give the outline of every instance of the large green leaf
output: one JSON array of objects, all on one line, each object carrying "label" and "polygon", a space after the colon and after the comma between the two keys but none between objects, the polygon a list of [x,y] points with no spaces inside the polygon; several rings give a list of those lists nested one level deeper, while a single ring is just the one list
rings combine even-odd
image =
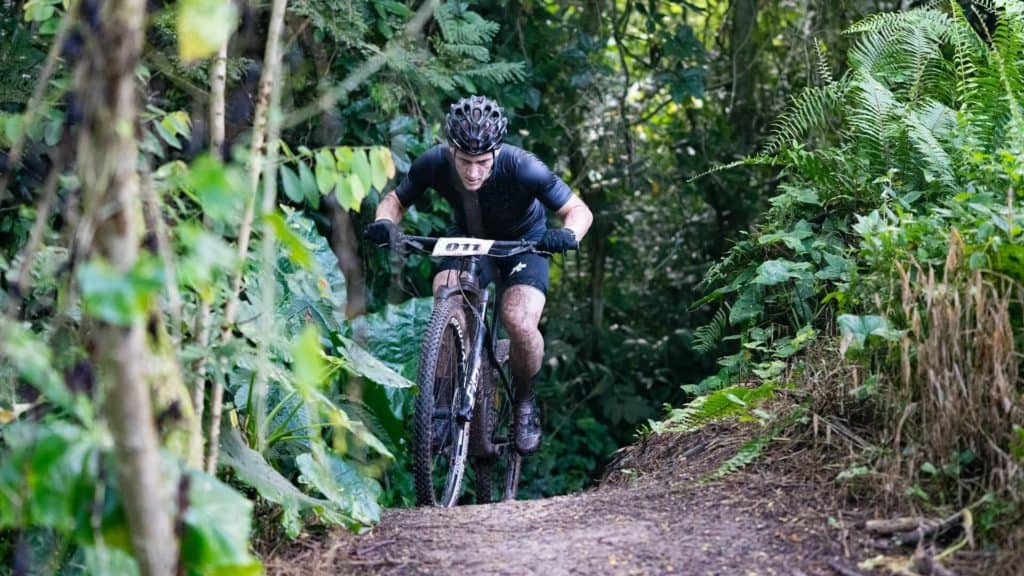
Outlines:
[{"label": "large green leaf", "polygon": [[317,151],[316,155],[315,174],[315,181],[321,195],[325,195],[329,193],[333,190],[338,178],[338,174],[335,163],[335,158],[328,149],[322,149]]},{"label": "large green leaf", "polygon": [[301,161],[298,164],[300,188],[307,201],[315,209],[319,209],[320,195],[314,173],[305,162]]},{"label": "large green leaf", "polygon": [[118,270],[103,260],[95,259],[84,264],[78,269],[77,278],[81,288],[83,309],[87,314],[109,323],[124,326],[144,321],[148,312],[155,303],[163,286],[163,266],[157,259],[142,253],[132,269],[125,272]]},{"label": "large green leaf", "polygon": [[730,308],[729,321],[731,325],[736,325],[758,317],[764,312],[764,304],[762,300],[762,292],[757,285],[751,285],[744,289],[737,300]]},{"label": "large green leaf", "polygon": [[888,341],[898,341],[902,335],[901,331],[890,328],[887,320],[884,316],[872,315],[861,316],[846,314],[838,316],[837,322],[842,336],[840,348],[842,354],[851,349],[855,350],[863,348],[868,338],[873,336]]},{"label": "large green leaf", "polygon": [[365,197],[368,189],[362,178],[353,173],[348,177],[347,181],[348,185],[345,189],[348,194],[339,196],[339,200],[342,206],[347,210],[352,210],[358,212]]},{"label": "large green leaf", "polygon": [[784,243],[789,249],[798,254],[806,252],[804,241],[812,237],[814,233],[809,223],[803,220],[796,223],[792,229],[781,232],[762,235],[758,240],[759,244],[764,245],[779,242]]},{"label": "large green leaf", "polygon": [[178,4],[177,33],[179,44],[179,56],[184,62],[208,57],[216,53],[227,40],[235,27],[237,14],[234,4],[229,0],[184,0]]},{"label": "large green leaf", "polygon": [[4,428],[5,454],[0,466],[0,528],[32,526],[52,528],[68,534],[88,518],[79,518],[81,511],[88,509],[93,496],[98,448],[97,439],[82,428],[62,422],[55,422],[43,425],[31,422],[20,422]]},{"label": "large green leaf", "polygon": [[238,429],[225,422],[225,426],[222,435],[219,463],[230,467],[240,481],[256,489],[262,497],[282,507],[283,513],[281,521],[286,533],[293,538],[297,536],[301,529],[301,514],[305,512],[313,512],[324,520],[343,525],[352,525],[352,520],[346,516],[338,506],[331,501],[312,497],[302,492],[268,463],[262,455],[246,446]]},{"label": "large green leaf", "polygon": [[189,169],[186,185],[188,190],[192,191],[201,205],[205,214],[211,218],[231,225],[240,222],[248,186],[244,177],[237,167],[226,166],[211,155],[204,155],[193,162]]},{"label": "large green leaf", "polygon": [[310,269],[314,266],[314,261],[311,253],[301,236],[294,231],[282,215],[277,212],[264,215],[264,221],[270,224],[274,230],[276,237],[287,250],[291,260],[303,268]]},{"label": "large green leaf", "polygon": [[771,286],[785,282],[791,279],[805,279],[811,277],[808,271],[810,264],[806,262],[794,262],[781,259],[764,261],[758,268],[756,277],[752,281],[753,283],[767,286]]},{"label": "large green leaf", "polygon": [[358,197],[359,202],[365,194],[373,185],[374,180],[370,161],[368,157],[365,149],[354,149],[352,152],[352,160],[351,169],[353,174],[358,177],[359,183],[362,186],[358,189],[363,191],[363,195],[358,195],[353,191],[353,195]]},{"label": "large green leaf", "polygon": [[823,256],[827,266],[815,272],[814,277],[823,280],[835,280],[846,281],[850,280],[851,275],[854,270],[855,266],[853,261],[842,256],[824,253]]},{"label": "large green leaf", "polygon": [[236,270],[238,263],[238,252],[226,242],[222,236],[207,231],[200,226],[191,224],[181,224],[177,229],[180,256],[177,264],[178,280],[181,285],[195,291],[203,301],[212,302],[215,296],[219,281],[226,277],[228,273]]},{"label": "large green leaf", "polygon": [[300,334],[295,340],[292,349],[294,384],[300,395],[307,400],[311,399],[316,391],[322,388],[327,372],[327,366],[323,356],[319,333],[315,325],[307,324]]},{"label": "large green leaf", "polygon": [[382,191],[390,179],[394,177],[396,171],[394,162],[392,158],[390,150],[384,147],[373,147],[369,153],[369,158],[372,175],[372,184],[378,191]]},{"label": "large green leaf", "polygon": [[302,474],[302,479],[338,506],[355,521],[368,526],[379,521],[381,512],[378,500],[382,491],[377,481],[362,474],[350,463],[335,455],[326,453],[311,453],[300,455],[297,459],[297,464]]},{"label": "large green leaf", "polygon": [[352,321],[352,337],[384,363],[407,378],[415,378],[422,339],[433,308],[433,297],[423,297],[409,299],[400,304],[388,304],[382,311],[362,316]]},{"label": "large green leaf", "polygon": [[188,507],[182,517],[186,528],[181,544],[182,556],[190,573],[241,576],[258,575],[263,573],[261,564],[249,551],[249,542],[253,504],[235,490],[203,472],[189,470]]},{"label": "large green leaf", "polygon": [[282,182],[282,186],[286,196],[293,202],[298,203],[302,203],[305,198],[305,193],[302,188],[302,184],[298,175],[288,166],[282,164],[280,171]]},{"label": "large green leaf", "polygon": [[344,367],[352,374],[363,377],[383,386],[394,388],[408,388],[413,387],[414,383],[389,367],[353,341],[339,336],[341,343],[336,349],[345,362]]},{"label": "large green leaf", "polygon": [[84,574],[130,576],[137,576],[139,572],[138,565],[130,551],[105,545],[101,547],[89,545],[81,546],[82,563],[84,567]]}]

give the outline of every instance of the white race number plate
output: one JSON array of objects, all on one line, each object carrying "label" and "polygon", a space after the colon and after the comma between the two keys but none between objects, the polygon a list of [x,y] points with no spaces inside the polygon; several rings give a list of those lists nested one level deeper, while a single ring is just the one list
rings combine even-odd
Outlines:
[{"label": "white race number plate", "polygon": [[468,238],[453,237],[449,238],[439,238],[432,253],[433,256],[457,256],[486,255],[489,251],[494,242],[493,240],[486,240],[474,238]]}]

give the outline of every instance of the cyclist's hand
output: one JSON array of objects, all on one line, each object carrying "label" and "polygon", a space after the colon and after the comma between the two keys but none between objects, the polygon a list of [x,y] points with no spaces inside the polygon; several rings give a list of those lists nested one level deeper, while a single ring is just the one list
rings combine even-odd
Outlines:
[{"label": "cyclist's hand", "polygon": [[371,242],[379,246],[387,246],[391,249],[394,249],[400,235],[398,227],[392,220],[382,219],[371,223],[365,230],[364,237]]},{"label": "cyclist's hand", "polygon": [[553,253],[563,253],[569,250],[578,249],[579,244],[574,232],[571,229],[563,228],[547,230],[544,235],[536,244],[536,248],[541,251]]}]

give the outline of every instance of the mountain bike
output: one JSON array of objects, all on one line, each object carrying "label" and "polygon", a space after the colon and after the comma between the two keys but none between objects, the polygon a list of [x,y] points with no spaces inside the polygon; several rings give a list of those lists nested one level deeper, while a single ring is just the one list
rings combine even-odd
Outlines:
[{"label": "mountain bike", "polygon": [[450,507],[459,502],[468,463],[473,472],[476,503],[515,499],[523,457],[514,448],[513,427],[513,385],[508,365],[509,341],[498,337],[500,326],[498,299],[492,297],[492,288],[482,285],[482,256],[507,257],[537,251],[533,242],[487,240],[472,238],[435,238],[403,235],[397,240],[396,249],[429,254],[434,257],[454,257],[460,260],[458,285],[442,287],[435,296],[434,308],[423,339],[417,381],[419,388],[414,411],[413,450],[414,483],[418,505]]}]

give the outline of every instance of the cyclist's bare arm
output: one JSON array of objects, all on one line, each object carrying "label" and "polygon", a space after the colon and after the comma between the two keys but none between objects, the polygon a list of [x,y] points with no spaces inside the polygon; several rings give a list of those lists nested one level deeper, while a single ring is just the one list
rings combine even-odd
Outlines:
[{"label": "cyclist's bare arm", "polygon": [[396,223],[400,222],[405,211],[396,193],[392,191],[385,195],[378,205],[375,215],[376,220],[386,219]]},{"label": "cyclist's bare arm", "polygon": [[593,215],[590,209],[577,195],[574,195],[555,213],[563,222],[564,227],[573,231],[578,242],[581,241],[591,226],[593,219]]}]

